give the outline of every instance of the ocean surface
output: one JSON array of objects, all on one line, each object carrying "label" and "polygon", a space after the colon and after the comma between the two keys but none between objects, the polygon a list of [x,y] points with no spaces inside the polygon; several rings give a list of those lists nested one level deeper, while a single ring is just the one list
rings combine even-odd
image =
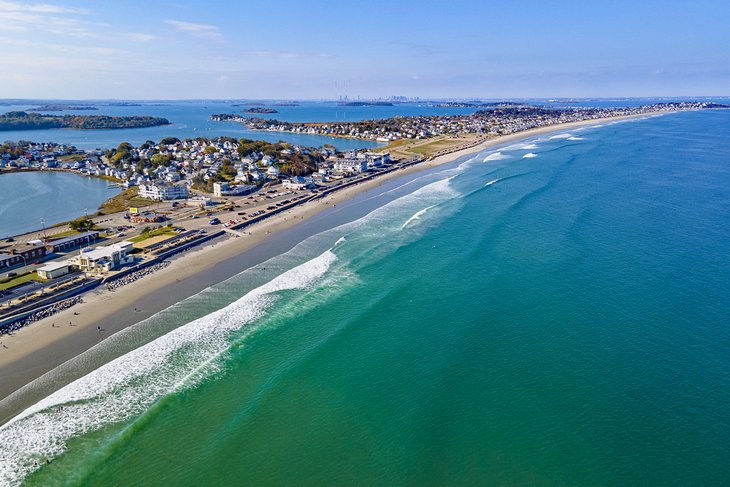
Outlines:
[{"label": "ocean surface", "polygon": [[66,172],[37,172],[9,173],[0,175],[0,239],[30,231],[41,229],[57,223],[74,219],[85,214],[94,215],[101,203],[120,192],[118,188],[110,186],[110,182],[99,178],[86,177]]},{"label": "ocean surface", "polygon": [[[209,288],[107,341],[130,351],[46,397],[0,428],[0,485],[272,485],[727,485],[730,481],[730,257],[730,110],[672,114],[553,133],[473,156],[406,182],[384,185],[379,196],[390,201],[348,222],[310,237],[286,253]],[[338,205],[337,212],[358,212],[354,206]]]}]

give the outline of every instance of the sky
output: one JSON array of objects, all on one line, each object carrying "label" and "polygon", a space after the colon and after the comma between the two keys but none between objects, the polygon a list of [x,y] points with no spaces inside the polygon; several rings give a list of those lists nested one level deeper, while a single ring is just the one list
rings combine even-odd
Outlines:
[{"label": "sky", "polygon": [[232,1],[51,0],[47,3],[0,0],[0,98],[89,99],[298,99],[373,98],[399,96],[430,98],[523,98],[665,96],[730,96],[730,3],[726,0],[662,1],[646,0],[600,2],[584,1],[397,1],[242,0]]}]

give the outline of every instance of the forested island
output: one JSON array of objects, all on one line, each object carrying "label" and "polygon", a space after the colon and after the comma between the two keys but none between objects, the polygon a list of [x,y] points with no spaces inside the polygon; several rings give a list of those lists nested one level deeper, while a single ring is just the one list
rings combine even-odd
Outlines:
[{"label": "forested island", "polygon": [[252,107],[244,110],[243,109],[243,113],[256,114],[269,114],[278,113],[278,110],[270,108],[260,107]]},{"label": "forested island", "polygon": [[114,129],[152,127],[171,124],[166,118],[145,116],[116,116],[94,115],[49,115],[19,111],[13,111],[0,115],[0,131],[21,130],[34,130],[60,128],[92,130],[97,129]]},{"label": "forested island", "polygon": [[28,110],[34,112],[62,111],[75,110],[77,111],[82,110],[89,110],[91,111],[99,109],[97,107],[90,105],[74,105],[52,104],[47,104]]}]

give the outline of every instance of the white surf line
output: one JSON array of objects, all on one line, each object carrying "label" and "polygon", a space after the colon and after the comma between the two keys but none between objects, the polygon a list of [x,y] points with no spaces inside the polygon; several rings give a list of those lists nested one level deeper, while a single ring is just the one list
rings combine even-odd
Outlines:
[{"label": "white surf line", "polygon": [[401,227],[401,229],[403,229],[411,223],[412,221],[420,219],[420,217],[424,215],[427,211],[435,206],[436,205],[432,205],[420,210],[410,217]]}]

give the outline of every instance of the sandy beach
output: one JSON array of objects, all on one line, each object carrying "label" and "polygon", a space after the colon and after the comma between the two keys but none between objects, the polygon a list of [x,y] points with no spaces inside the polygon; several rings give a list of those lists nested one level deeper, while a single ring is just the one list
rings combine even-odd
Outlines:
[{"label": "sandy beach", "polygon": [[[450,163],[460,158],[492,147],[543,134],[629,118],[645,117],[653,114],[643,114],[638,116],[590,120],[540,128],[488,140],[473,147],[437,157],[431,160],[389,173],[336,192],[322,199],[312,201],[271,217],[246,229],[246,234],[240,237],[227,236],[175,257],[169,266],[130,284],[111,291],[101,287],[83,296],[85,302],[21,329],[11,336],[5,334],[0,339],[0,424],[49,392],[46,388],[23,387],[116,333],[160,311],[277,253],[281,250],[268,244],[272,238],[294,228],[308,226],[315,215],[322,214],[362,193],[375,189],[387,182]],[[289,248],[295,244],[289,237]]]}]

